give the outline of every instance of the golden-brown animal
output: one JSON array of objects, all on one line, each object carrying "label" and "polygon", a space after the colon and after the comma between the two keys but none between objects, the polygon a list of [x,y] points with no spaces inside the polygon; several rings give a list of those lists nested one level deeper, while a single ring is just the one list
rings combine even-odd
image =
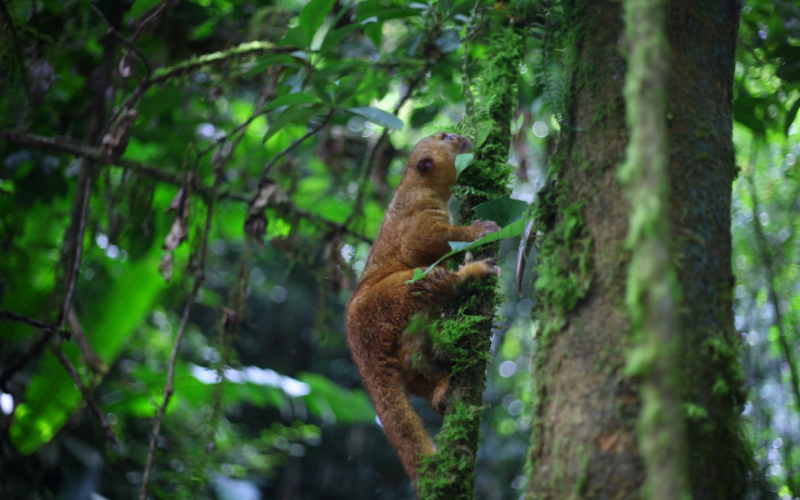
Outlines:
[{"label": "golden-brown animal", "polygon": [[469,262],[454,273],[439,265],[423,279],[410,285],[405,283],[412,277],[415,268],[426,268],[450,251],[448,241],[472,241],[500,228],[492,221],[478,221],[468,226],[452,226],[447,208],[451,188],[456,182],[455,156],[470,149],[470,141],[461,135],[438,133],[420,141],[411,153],[405,172],[388,208],[378,237],[373,246],[361,277],[348,304],[346,312],[346,331],[351,352],[365,386],[374,404],[386,435],[415,486],[420,458],[435,452],[436,448],[418,415],[411,408],[409,393],[425,398],[439,414],[444,411],[449,378],[448,368],[420,371],[412,361],[413,356],[424,355],[416,344],[403,335],[411,318],[421,313],[436,313],[441,302],[455,297],[455,283],[471,277],[482,277],[498,273],[493,261]]}]

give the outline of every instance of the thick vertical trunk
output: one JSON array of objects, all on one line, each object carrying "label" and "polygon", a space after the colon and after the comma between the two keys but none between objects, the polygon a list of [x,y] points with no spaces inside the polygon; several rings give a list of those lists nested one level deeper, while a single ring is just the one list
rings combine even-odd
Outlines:
[{"label": "thick vertical trunk", "polygon": [[[628,140],[623,94],[626,66],[622,55],[623,21],[619,2],[578,0],[565,2],[564,37],[565,44],[564,117],[561,140],[551,164],[551,181],[536,210],[544,234],[539,255],[536,299],[539,324],[537,352],[534,359],[535,401],[528,498],[640,498],[645,473],[635,427],[641,410],[637,379],[625,374],[633,341],[625,302],[629,255],[625,250],[630,209],[617,176]],[[677,306],[681,348],[681,390],[687,421],[690,487],[694,500],[742,498],[749,459],[739,431],[739,415],[743,401],[732,319],[730,217],[730,200],[734,166],[731,132],[732,108],[731,93],[738,14],[737,2],[730,0],[681,0],[668,3],[667,30],[671,55],[667,102],[671,247],[681,299]]]},{"label": "thick vertical trunk", "polygon": [[736,499],[744,496],[751,457],[741,433],[740,416],[745,400],[739,363],[739,346],[733,323],[732,300],[733,277],[731,259],[731,184],[736,174],[732,134],[732,87],[740,7],[737,0],[681,0],[668,3],[667,31],[672,55],[667,107],[670,160],[669,168],[671,232],[682,300],[679,319],[682,332],[683,403],[688,407],[687,436],[689,455],[688,470],[693,499]]}]

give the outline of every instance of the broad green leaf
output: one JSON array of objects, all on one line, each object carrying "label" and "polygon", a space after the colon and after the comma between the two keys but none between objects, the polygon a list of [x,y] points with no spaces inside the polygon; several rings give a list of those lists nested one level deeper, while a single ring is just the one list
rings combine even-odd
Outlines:
[{"label": "broad green leaf", "polygon": [[312,108],[303,108],[289,107],[281,113],[276,120],[270,122],[270,127],[267,133],[262,140],[262,144],[266,143],[272,136],[278,132],[285,126],[290,124],[306,122],[309,118],[315,114],[316,109]]},{"label": "broad green leaf", "polygon": [[439,112],[439,106],[434,104],[431,105],[420,107],[414,110],[411,115],[410,124],[412,128],[417,129],[421,128],[433,120]]},{"label": "broad green leaf", "polygon": [[475,154],[461,154],[456,156],[455,164],[458,177],[467,167],[471,165]]},{"label": "broad green leaf", "polygon": [[274,53],[257,58],[250,69],[247,71],[246,76],[252,76],[263,72],[275,66],[285,66],[289,65],[294,66],[299,63],[292,56],[284,54],[275,55]]},{"label": "broad green leaf", "polygon": [[495,232],[487,235],[473,242],[448,242],[453,250],[442,257],[420,273],[415,272],[412,278],[405,283],[412,283],[422,279],[441,262],[463,251],[474,249],[492,242],[521,235],[525,226],[525,220],[521,219]]},{"label": "broad green leaf", "polygon": [[307,48],[310,44],[311,40],[306,38],[306,31],[303,26],[296,26],[290,29],[285,33],[283,38],[278,43],[278,45],[300,48]]},{"label": "broad green leaf", "polygon": [[351,33],[361,26],[358,24],[351,24],[328,32],[320,47],[319,52],[320,55],[324,55],[338,45]]},{"label": "broad green leaf", "polygon": [[365,118],[369,121],[378,125],[396,130],[401,130],[403,127],[403,122],[395,116],[385,111],[372,107],[357,107],[353,108],[349,108],[346,110]]},{"label": "broad green leaf", "polygon": [[494,123],[489,121],[486,121],[478,123],[477,128],[476,137],[475,141],[473,145],[473,150],[476,150],[480,148],[486,140],[494,128]]},{"label": "broad green leaf", "polygon": [[500,198],[480,204],[474,207],[474,212],[479,219],[493,221],[503,228],[521,217],[528,205],[525,201],[509,198]]},{"label": "broad green leaf", "polygon": [[303,29],[305,33],[305,46],[309,47],[318,29],[321,27],[327,16],[331,11],[335,0],[311,0],[304,6],[299,15],[299,27]]},{"label": "broad green leaf", "polygon": [[301,92],[298,92],[281,96],[275,99],[265,107],[265,111],[269,111],[284,106],[294,106],[306,104],[316,104],[321,103],[321,100],[313,95]]},{"label": "broad green leaf", "polygon": [[311,389],[309,394],[302,397],[308,406],[311,412],[321,416],[326,421],[336,421],[343,424],[375,423],[375,414],[372,404],[364,391],[358,390],[347,391],[322,375],[311,373],[302,373],[298,375],[299,380],[309,385]]}]

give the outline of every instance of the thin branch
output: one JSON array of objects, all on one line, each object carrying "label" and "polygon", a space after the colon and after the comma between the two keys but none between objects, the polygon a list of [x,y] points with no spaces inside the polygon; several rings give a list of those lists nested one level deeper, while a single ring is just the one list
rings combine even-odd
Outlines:
[{"label": "thin branch", "polygon": [[77,213],[73,213],[73,221],[75,225],[71,237],[72,242],[71,255],[66,255],[65,268],[65,291],[58,321],[59,327],[63,327],[66,323],[68,314],[72,304],[72,298],[79,273],[82,255],[89,201],[91,194],[92,179],[93,175],[91,165],[87,164],[92,160],[83,157],[76,196],[74,203]]},{"label": "thin branch", "polygon": [[753,202],[752,214],[753,224],[759,252],[763,261],[767,279],[768,296],[775,313],[775,325],[778,329],[778,340],[790,371],[790,379],[796,408],[800,413],[800,383],[793,351],[787,339],[780,302],[776,289],[776,280],[773,256],[765,233],[759,219],[759,200],[752,176],[747,174],[746,178],[750,189]]},{"label": "thin branch", "polygon": [[277,162],[279,160],[288,154],[307,139],[321,130],[333,116],[336,111],[332,108],[322,121],[316,126],[311,129],[305,134],[295,141],[282,151],[275,155],[269,163],[264,168],[262,172],[261,179],[262,184],[267,180],[267,176],[270,170]]},{"label": "thin branch", "polygon": [[70,328],[71,336],[78,346],[81,352],[85,364],[95,373],[104,373],[108,370],[102,359],[92,350],[84,331],[75,311],[74,307],[70,307],[67,318]]},{"label": "thin branch", "polygon": [[132,40],[136,40],[140,34],[144,27],[145,27],[152,22],[157,19],[158,16],[161,15],[169,3],[169,0],[164,0],[154,9],[152,13],[138,23],[135,31],[132,37]]},{"label": "thin branch", "polygon": [[233,155],[236,148],[240,142],[250,124],[261,115],[269,100],[269,97],[272,93],[282,70],[279,70],[274,72],[268,84],[262,94],[250,117],[241,124],[233,128],[229,133],[215,141],[209,146],[199,152],[198,156],[201,157],[217,147],[229,141],[231,137],[235,134],[236,136],[231,144],[231,146],[225,156],[218,161],[219,168],[223,168]]},{"label": "thin branch", "polygon": [[0,317],[27,324],[46,331],[57,333],[64,331],[56,325],[38,320],[6,310],[2,310],[0,313]]},{"label": "thin branch", "polygon": [[[149,177],[157,181],[177,186],[182,186],[184,182],[182,174],[146,165],[136,161],[122,159],[110,164],[102,155],[97,148],[93,148],[73,139],[65,137],[48,137],[31,134],[26,134],[0,129],[0,139],[20,145],[90,158],[97,161],[101,165],[126,168],[140,175]],[[289,202],[275,204],[270,206],[317,224],[323,225],[338,233],[345,234],[371,244],[373,240],[353,230],[348,229],[347,224],[339,224],[323,217],[301,209]],[[252,198],[227,191],[217,193],[216,200],[230,200],[249,204]],[[203,185],[193,177],[193,192],[199,194],[207,202],[212,198],[211,188]]]},{"label": "thin branch", "polygon": [[215,170],[215,177],[213,186],[211,187],[212,193],[207,206],[207,214],[203,238],[200,250],[200,258],[195,271],[195,277],[193,289],[186,303],[171,354],[168,368],[167,381],[164,388],[162,399],[162,404],[157,415],[150,441],[148,451],[139,498],[139,500],[146,500],[155,459],[155,451],[156,445],[166,410],[174,391],[174,374],[181,342],[184,334],[190,312],[205,279],[205,270],[208,242],[214,210],[214,201],[217,196],[217,191],[224,177],[222,169],[218,167]]},{"label": "thin branch", "polygon": [[150,479],[155,458],[155,450],[165,413],[171,397],[174,392],[174,372],[180,346],[192,306],[196,299],[202,279],[196,276],[192,294],[191,294],[185,305],[180,324],[172,350],[168,368],[167,381],[164,388],[162,398],[162,403],[159,409],[149,443],[148,452],[143,476],[142,485],[139,496],[139,500],[145,500],[148,492]]},{"label": "thin branch", "polygon": [[85,385],[74,367],[61,348],[57,343],[51,346],[52,351],[64,367],[78,388],[82,395],[84,400],[90,409],[92,413],[100,423],[108,439],[118,445],[119,441],[110,426],[105,416],[100,409],[89,390]]},{"label": "thin branch", "polygon": [[207,66],[221,63],[236,57],[266,52],[271,52],[277,54],[291,53],[297,49],[286,47],[276,47],[266,42],[257,41],[244,43],[224,51],[194,57],[171,66],[155,70],[150,78],[142,81],[112,115],[106,123],[100,136],[102,138],[111,126],[124,112],[133,107],[149,88],[154,85],[165,82],[172,78],[186,75]]},{"label": "thin branch", "polygon": [[9,392],[7,385],[12,376],[24,366],[34,357],[40,353],[45,346],[55,334],[68,334],[67,330],[60,330],[56,325],[44,322],[3,309],[0,313],[0,319],[6,319],[30,325],[43,330],[46,332],[35,343],[31,344],[25,352],[21,355],[16,357],[10,366],[6,367],[0,375],[0,388],[5,392]]},{"label": "thin branch", "polygon": [[149,79],[153,72],[152,63],[143,51],[135,44],[135,40],[128,39],[118,30],[114,28],[104,14],[99,9],[96,5],[91,5],[90,7],[101,19],[107,27],[107,33],[112,34],[125,44],[129,49],[137,55],[145,67],[146,71],[145,80]]},{"label": "thin branch", "polygon": [[[376,155],[388,137],[389,129],[385,128],[383,132],[371,150],[365,161],[360,167],[360,172],[359,179],[357,183],[358,189],[352,211],[344,225],[348,226],[360,215],[366,190],[367,179],[368,179],[375,162]],[[430,69],[442,59],[444,54],[439,51],[436,56],[427,60],[425,64],[420,70],[409,82],[407,89],[403,96],[399,99],[394,108],[393,115],[397,115],[402,107],[410,98],[417,87],[424,79]]]}]

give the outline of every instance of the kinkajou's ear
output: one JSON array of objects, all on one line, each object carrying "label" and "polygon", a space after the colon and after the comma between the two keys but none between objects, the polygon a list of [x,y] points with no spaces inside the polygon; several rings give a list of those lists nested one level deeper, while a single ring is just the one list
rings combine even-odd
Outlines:
[{"label": "kinkajou's ear", "polygon": [[416,167],[419,172],[424,173],[430,170],[434,166],[434,161],[430,158],[426,157],[418,161]]}]

